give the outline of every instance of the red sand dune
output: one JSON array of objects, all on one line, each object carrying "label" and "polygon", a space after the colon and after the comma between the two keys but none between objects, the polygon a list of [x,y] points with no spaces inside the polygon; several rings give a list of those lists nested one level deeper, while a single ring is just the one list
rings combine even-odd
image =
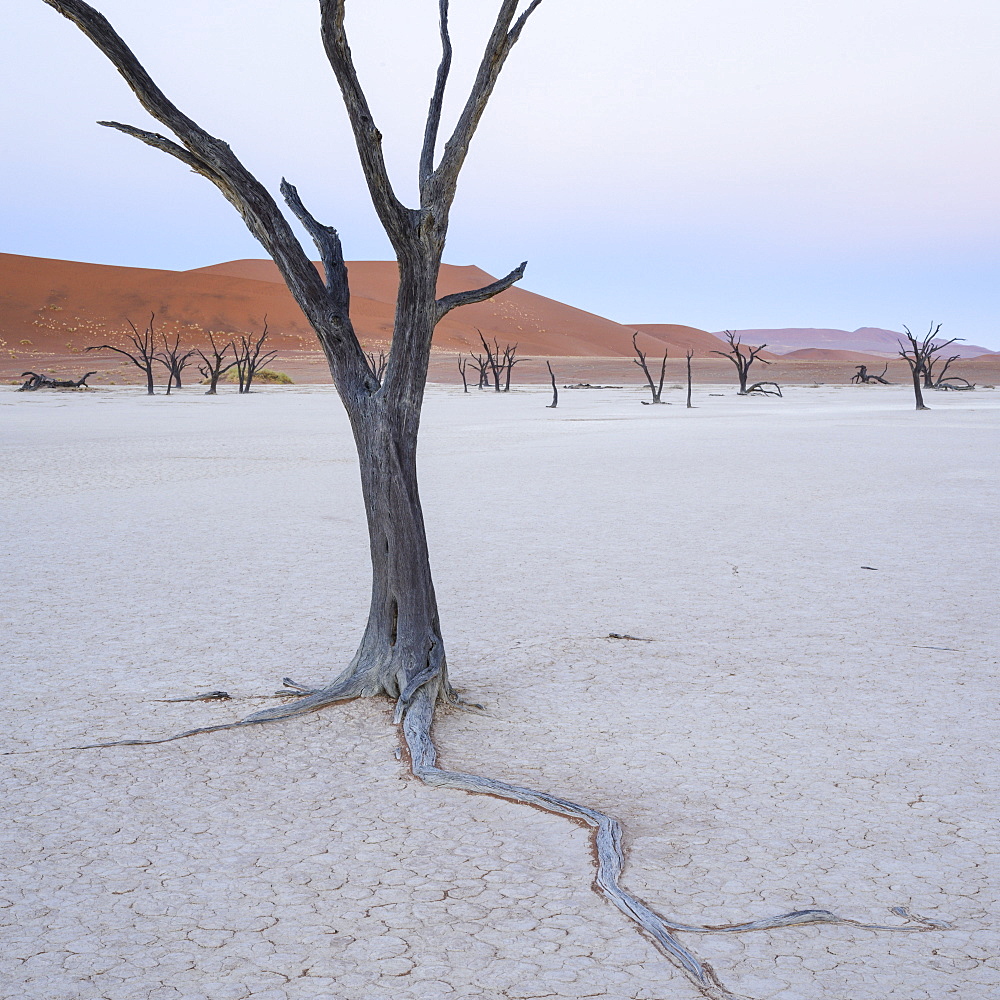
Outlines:
[{"label": "red sand dune", "polygon": [[[239,260],[183,272],[92,264],[0,254],[0,337],[7,339],[8,347],[29,346],[33,352],[61,353],[114,339],[127,329],[126,318],[142,328],[155,312],[158,331],[188,333],[190,340],[201,340],[204,332],[252,333],[260,330],[266,314],[273,346],[280,349],[314,350],[318,349],[314,335],[269,260]],[[524,355],[614,357],[631,355],[632,328],[516,287],[489,301],[453,311],[439,325],[434,337],[434,347],[444,351],[465,351],[479,344],[477,328],[489,339],[518,343]],[[397,272],[395,262],[351,262],[352,318],[366,347],[387,343],[391,335]],[[443,265],[439,288],[441,294],[475,288],[495,279],[475,266]],[[649,327],[650,335],[639,338],[645,349],[661,350],[664,337],[651,331],[683,331],[683,336],[700,344],[715,342],[709,333],[688,327]]]},{"label": "red sand dune", "polygon": [[814,348],[806,348],[789,352],[779,356],[784,360],[823,361],[842,361],[868,365],[876,364],[883,365],[888,359],[880,356],[853,351],[845,350]]}]

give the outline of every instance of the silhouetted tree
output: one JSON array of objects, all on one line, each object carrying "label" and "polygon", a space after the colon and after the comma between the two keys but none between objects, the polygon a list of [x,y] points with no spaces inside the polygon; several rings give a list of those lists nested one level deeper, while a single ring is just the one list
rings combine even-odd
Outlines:
[{"label": "silhouetted tree", "polygon": [[687,385],[686,408],[692,408],[692,371],[691,362],[694,352],[689,348],[686,352],[686,365]]},{"label": "silhouetted tree", "polygon": [[214,333],[208,332],[211,350],[208,355],[200,349],[196,351],[205,363],[198,368],[203,378],[209,380],[209,387],[205,394],[216,394],[218,382],[221,377],[238,363],[235,358],[226,365],[225,361],[229,351],[233,350],[235,355],[235,347],[231,340],[220,348],[214,339]]},{"label": "silhouetted tree", "polygon": [[464,356],[460,355],[457,361],[458,367],[462,380],[464,393],[468,393],[467,373],[468,361]]},{"label": "silhouetted tree", "polygon": [[546,359],[546,363],[550,377],[553,395],[552,403],[548,404],[547,408],[556,408],[558,403],[558,392],[556,380],[550,361]]},{"label": "silhouetted tree", "polygon": [[262,334],[255,340],[243,335],[233,342],[239,387],[239,393],[249,393],[256,373],[263,368],[277,355],[277,351],[270,351],[262,354],[263,346],[268,336],[267,322],[265,317]]},{"label": "silhouetted tree", "polygon": [[375,352],[367,352],[366,357],[373,373],[380,384],[384,375],[388,360],[388,356],[385,351],[380,351],[376,354]]},{"label": "silhouetted tree", "polygon": [[935,360],[934,355],[956,341],[957,338],[936,343],[936,337],[941,327],[940,323],[936,325],[932,322],[926,335],[919,339],[904,325],[907,343],[899,342],[899,356],[907,362],[913,383],[916,410],[929,410],[923,399],[921,383],[932,369]]},{"label": "silhouetted tree", "polygon": [[129,318],[125,318],[133,333],[125,335],[132,346],[132,350],[108,344],[86,347],[85,351],[100,350],[109,350],[122,355],[146,375],[147,394],[154,395],[153,365],[159,362],[155,340],[154,326],[155,314],[151,314],[147,327],[141,334]]},{"label": "silhouetted tree", "polygon": [[166,395],[170,395],[172,386],[182,388],[182,375],[184,368],[188,366],[191,358],[197,353],[194,349],[182,353],[180,346],[181,342],[180,335],[176,334],[172,345],[165,334],[160,336],[164,346],[163,350],[157,353],[156,358],[167,370],[168,374]]},{"label": "silhouetted tree", "polygon": [[658,383],[655,383],[646,362],[646,355],[639,347],[637,342],[638,330],[632,334],[632,345],[637,357],[633,361],[642,371],[645,377],[652,396],[652,404],[662,404],[661,396],[665,377],[665,367],[668,354],[668,350],[665,346]]},{"label": "silhouetted tree", "polygon": [[757,383],[753,386],[748,388],[748,377],[750,369],[754,362],[758,360],[762,363],[769,365],[770,361],[759,357],[760,352],[768,345],[762,344],[756,347],[746,346],[746,354],[740,340],[733,331],[726,330],[724,335],[731,348],[726,352],[715,350],[710,353],[717,354],[730,360],[737,368],[739,384],[739,395],[745,395],[755,391],[761,391],[758,387],[775,383]]}]

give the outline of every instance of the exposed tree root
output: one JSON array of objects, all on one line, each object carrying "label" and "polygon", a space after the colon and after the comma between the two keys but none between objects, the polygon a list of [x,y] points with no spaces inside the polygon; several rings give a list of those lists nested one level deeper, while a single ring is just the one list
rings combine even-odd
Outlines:
[{"label": "exposed tree root", "polygon": [[658,947],[709,1000],[749,1000],[726,989],[708,963],[700,959],[676,938],[675,933],[734,933],[813,923],[843,924],[870,930],[923,931],[943,928],[946,924],[911,914],[905,907],[894,907],[891,912],[911,922],[899,925],[868,924],[841,917],[828,910],[813,909],[796,911],[745,923],[713,926],[689,925],[660,915],[622,887],[619,880],[624,868],[625,858],[621,843],[621,826],[614,818],[591,808],[539,791],[478,775],[443,770],[437,766],[437,752],[430,735],[434,706],[434,695],[425,688],[412,700],[403,717],[402,726],[414,775],[427,784],[494,796],[531,805],[581,821],[595,829],[593,840],[597,856],[596,888],[621,911],[651,937]]},{"label": "exposed tree root", "polygon": [[[622,887],[620,880],[625,863],[620,822],[597,810],[544,792],[475,774],[445,770],[437,766],[437,752],[430,733],[440,684],[436,677],[413,692],[405,691],[398,700],[395,717],[401,727],[413,775],[428,785],[493,796],[543,809],[582,822],[592,828],[596,862],[594,887],[640,928],[707,1000],[752,1000],[725,987],[710,964],[699,958],[675,936],[679,934],[738,933],[817,923],[846,925],[873,931],[925,931],[945,928],[950,925],[914,914],[901,905],[889,911],[908,922],[900,924],[877,924],[848,919],[824,909],[799,910],[749,922],[719,925],[692,925],[662,915]],[[75,750],[161,744],[193,736],[278,721],[310,713],[337,702],[361,696],[361,683],[353,675],[344,675],[326,688],[312,689],[285,678],[284,683],[295,697],[287,704],[264,709],[236,722],[193,729],[162,738],[113,741],[68,748]],[[446,700],[460,707],[464,704],[447,684]]]}]

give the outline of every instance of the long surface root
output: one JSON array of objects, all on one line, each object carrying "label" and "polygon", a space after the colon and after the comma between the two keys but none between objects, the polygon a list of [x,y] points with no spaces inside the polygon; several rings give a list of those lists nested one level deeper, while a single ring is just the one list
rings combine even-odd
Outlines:
[{"label": "long surface root", "polygon": [[605,897],[650,936],[658,947],[709,1000],[751,1000],[726,988],[708,963],[700,959],[676,937],[676,933],[734,933],[814,923],[842,924],[869,930],[922,931],[945,928],[949,925],[912,914],[904,907],[894,907],[891,911],[909,922],[891,925],[858,922],[821,909],[800,910],[750,922],[717,926],[691,925],[660,915],[620,885],[625,860],[621,839],[621,827],[617,820],[599,811],[544,792],[478,775],[444,770],[437,766],[437,754],[430,732],[434,709],[434,694],[423,687],[412,700],[402,720],[404,737],[410,754],[413,773],[426,784],[491,795],[540,808],[581,821],[593,828],[597,862],[595,885]]}]

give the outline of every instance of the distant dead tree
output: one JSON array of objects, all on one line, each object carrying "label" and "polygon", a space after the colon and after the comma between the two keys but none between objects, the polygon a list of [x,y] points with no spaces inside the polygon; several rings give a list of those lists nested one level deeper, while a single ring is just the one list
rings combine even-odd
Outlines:
[{"label": "distant dead tree", "polygon": [[553,396],[552,403],[547,405],[547,408],[556,408],[558,403],[558,392],[556,380],[550,361],[546,359],[546,363],[551,381]]},{"label": "distant dead tree", "polygon": [[205,394],[216,394],[218,382],[221,376],[237,364],[235,358],[227,364],[225,362],[230,348],[235,352],[235,347],[231,340],[220,348],[214,339],[214,333],[208,332],[211,348],[210,355],[198,348],[197,353],[205,364],[197,366],[202,378],[208,380],[209,387]]},{"label": "distant dead tree", "polygon": [[478,375],[478,380],[477,389],[487,388],[489,384],[489,367],[486,356],[470,352],[470,359],[469,364]]},{"label": "distant dead tree", "polygon": [[154,395],[153,365],[158,362],[154,330],[155,313],[151,313],[150,320],[145,331],[141,335],[130,319],[125,319],[132,330],[131,334],[125,335],[132,346],[132,350],[114,346],[109,344],[86,347],[85,351],[104,349],[113,351],[124,356],[146,376],[147,394]]},{"label": "distant dead tree", "polygon": [[655,383],[646,362],[646,355],[639,347],[637,342],[638,330],[632,334],[632,344],[637,357],[633,361],[642,371],[647,381],[652,397],[652,404],[643,401],[644,405],[661,404],[661,397],[665,376],[665,370],[668,353],[668,349],[665,347],[658,384]]},{"label": "distant dead tree", "polygon": [[[760,393],[766,395],[781,395],[780,387],[774,382],[761,382],[748,386],[748,374],[753,363],[758,360],[762,363],[769,365],[770,361],[759,357],[760,352],[768,345],[762,344],[756,347],[746,346],[746,355],[740,340],[733,331],[726,330],[725,335],[726,339],[730,346],[730,351],[720,351],[716,350],[712,352],[728,359],[736,366],[739,380],[739,395],[747,395],[753,393]],[[770,385],[774,389],[766,389]]]},{"label": "distant dead tree", "polygon": [[256,373],[266,366],[277,354],[276,350],[261,354],[263,346],[268,336],[267,322],[265,317],[262,334],[254,341],[243,334],[239,338],[239,343],[234,340],[233,345],[236,358],[235,363],[239,385],[239,393],[243,394],[251,392],[251,386]]},{"label": "distant dead tree", "polygon": [[878,375],[870,374],[866,365],[862,365],[856,366],[858,372],[851,378],[851,382],[858,384],[870,384],[874,382],[882,384],[892,384],[884,377],[889,366],[887,361],[882,372]]},{"label": "distant dead tree", "polygon": [[182,388],[182,375],[184,368],[190,364],[190,360],[197,352],[193,349],[182,353],[180,335],[176,334],[172,345],[165,334],[160,336],[165,348],[156,354],[155,359],[166,368],[168,373],[166,394],[170,395],[172,386]]},{"label": "distant dead tree", "polygon": [[509,392],[513,367],[525,359],[515,357],[518,345],[516,342],[514,345],[505,345],[502,364],[505,370],[505,379],[504,392]]},{"label": "distant dead tree", "polygon": [[694,352],[690,347],[686,352],[686,365],[687,385],[686,408],[692,408],[692,373],[691,362]]},{"label": "distant dead tree", "polygon": [[500,351],[499,345],[495,337],[493,347],[487,342],[481,331],[477,329],[486,355],[486,362],[489,371],[492,375],[496,392],[501,392],[500,380],[501,378],[501,368],[499,359]]},{"label": "distant dead tree", "polygon": [[76,381],[70,380],[58,380],[46,375],[27,371],[22,373],[21,377],[28,377],[26,382],[16,391],[34,391],[45,388],[68,388],[73,389],[90,388],[87,384],[87,379],[92,375],[97,374],[96,371],[88,372]]},{"label": "distant dead tree", "polygon": [[477,362],[480,373],[480,389],[488,385],[491,376],[495,392],[509,392],[513,367],[523,359],[516,358],[517,344],[508,344],[501,348],[497,339],[493,339],[492,346],[486,339],[482,332],[476,328],[485,352],[484,358],[474,354],[472,356]]},{"label": "distant dead tree", "polygon": [[374,352],[366,352],[367,359],[373,374],[379,383],[381,383],[385,372],[388,361],[388,356],[386,352],[380,350],[377,354]]},{"label": "distant dead tree", "polygon": [[462,379],[464,393],[468,393],[467,371],[468,361],[464,356],[460,355],[457,361],[458,369]]},{"label": "distant dead tree", "polygon": [[941,325],[936,326],[932,323],[929,332],[922,340],[918,340],[904,324],[904,330],[909,345],[904,345],[902,341],[898,342],[900,348],[899,356],[905,360],[910,368],[915,398],[915,407],[918,411],[930,409],[924,403],[921,388],[923,374],[927,365],[928,355],[933,349],[933,340]]},{"label": "distant dead tree", "polygon": [[[970,383],[966,379],[956,376],[947,376],[948,369],[955,361],[960,360],[961,356],[956,355],[945,358],[939,358],[932,355],[927,358],[924,374],[924,387],[940,390],[955,390],[962,391],[974,389],[974,384]],[[956,338],[935,346],[935,350],[940,350],[962,338]],[[942,367],[936,370],[935,366],[940,363]]]},{"label": "distant dead tree", "polygon": [[[921,387],[942,390],[972,390],[975,386],[963,378],[946,374],[949,367],[960,355],[952,356],[946,359],[935,357],[938,353],[962,338],[953,338],[943,341],[935,341],[942,324],[931,323],[927,333],[920,340],[904,325],[907,343],[899,342],[900,351],[899,356],[906,360],[913,380],[916,410],[930,409],[924,403]],[[938,362],[943,365],[935,374],[935,366]]]}]

